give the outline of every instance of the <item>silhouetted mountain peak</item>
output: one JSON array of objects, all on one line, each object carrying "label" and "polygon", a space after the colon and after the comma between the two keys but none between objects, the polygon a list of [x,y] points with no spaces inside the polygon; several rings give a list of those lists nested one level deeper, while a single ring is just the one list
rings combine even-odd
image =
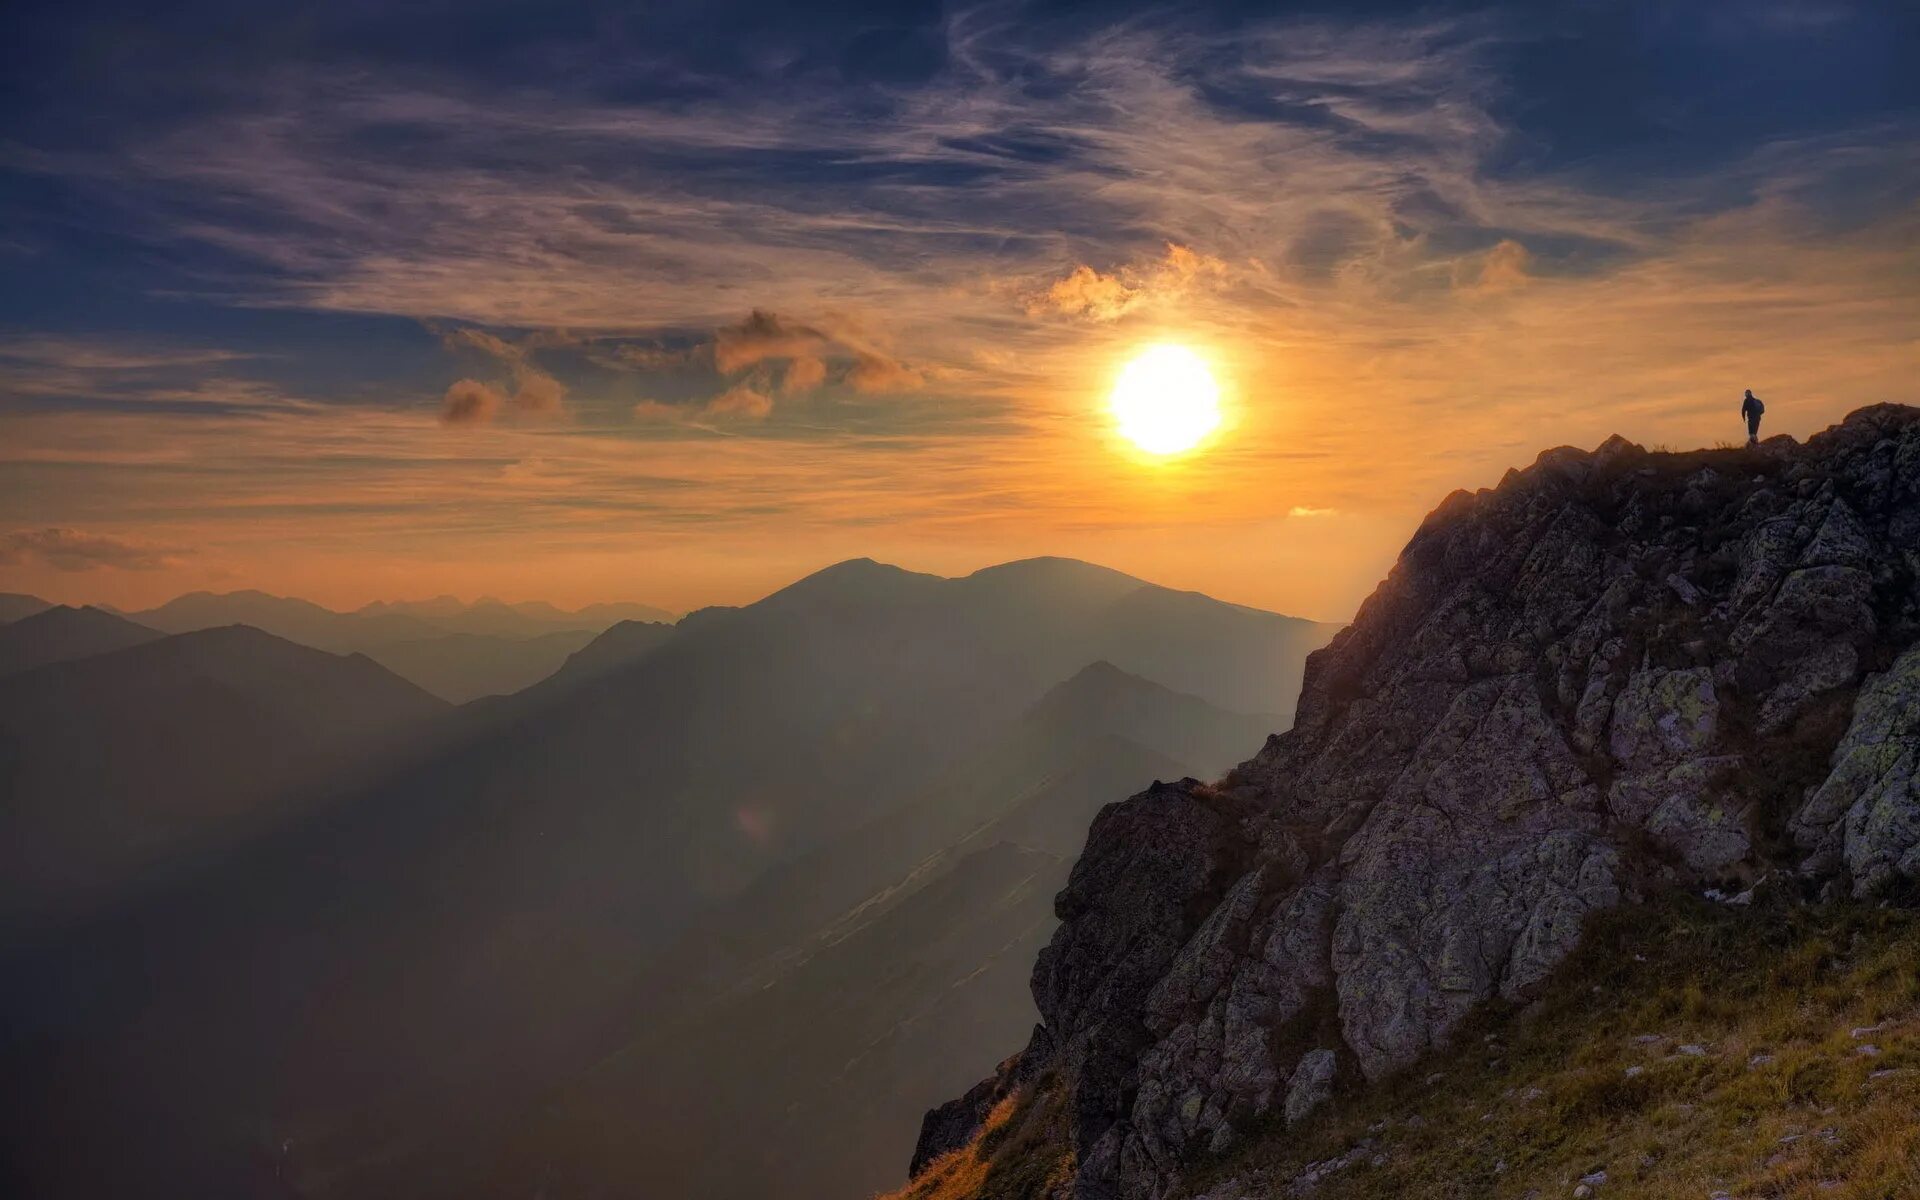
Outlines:
[{"label": "silhouetted mountain peak", "polygon": [[1122,591],[1150,585],[1146,581],[1112,568],[1064,556],[1038,556],[1006,562],[980,569],[963,578],[984,582],[1016,582],[1029,585],[1098,584]]},{"label": "silhouetted mountain peak", "polygon": [[1082,703],[1090,699],[1106,700],[1117,695],[1180,697],[1178,693],[1138,674],[1129,672],[1103,658],[1088,664],[1050,690],[1035,706],[1036,711],[1058,706]]},{"label": "silhouetted mountain peak", "polygon": [[925,593],[947,581],[938,576],[909,571],[865,557],[842,561],[808,575],[749,607],[757,609],[775,609],[810,603],[885,603],[912,595]]}]

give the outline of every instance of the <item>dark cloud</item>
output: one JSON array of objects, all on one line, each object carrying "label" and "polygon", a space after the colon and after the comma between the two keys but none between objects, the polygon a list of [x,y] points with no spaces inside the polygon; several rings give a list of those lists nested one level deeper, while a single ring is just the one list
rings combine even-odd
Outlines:
[{"label": "dark cloud", "polygon": [[32,530],[18,530],[0,535],[0,564],[13,565],[37,562],[64,571],[84,571],[99,568],[150,570],[167,566],[178,556],[179,550],[152,543],[99,534],[93,534],[70,528],[45,528]]},{"label": "dark cloud", "polygon": [[440,415],[442,421],[449,424],[483,424],[492,421],[504,404],[504,399],[496,389],[473,379],[461,379],[450,386],[443,397]]},{"label": "dark cloud", "polygon": [[731,375],[766,362],[787,363],[780,389],[787,395],[799,395],[813,390],[828,380],[830,362],[840,360],[839,380],[852,390],[865,394],[893,394],[916,390],[925,384],[922,374],[879,347],[870,333],[847,321],[803,323],[757,308],[740,322],[717,329],[712,345],[714,365],[722,374]]}]

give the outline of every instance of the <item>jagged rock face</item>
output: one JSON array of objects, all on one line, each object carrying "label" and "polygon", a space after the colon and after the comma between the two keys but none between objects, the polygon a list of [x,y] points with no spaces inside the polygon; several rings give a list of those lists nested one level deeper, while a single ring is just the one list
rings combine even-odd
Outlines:
[{"label": "jagged rock face", "polygon": [[1896,880],[1920,878],[1920,650],[1919,646],[1904,653],[1887,673],[1876,677],[1860,692],[1847,733],[1835,753],[1833,770],[1794,818],[1792,829],[1798,843],[1814,851],[1802,868],[1810,873],[1827,873],[1843,867],[1859,897]]},{"label": "jagged rock face", "polygon": [[1920,873],[1920,409],[1880,405],[1801,445],[1776,437],[1757,450],[1655,455],[1615,437],[1593,453],[1561,448],[1479,494],[1456,493],[1429,517],[1351,627],[1310,660],[1296,724],[1218,785],[1159,785],[1102,813],[1057,907],[1063,924],[1035,968],[1034,990],[1050,1039],[1046,1062],[1068,1081],[1077,1159],[1076,1198],[1160,1198],[1197,1154],[1227,1148],[1249,1122],[1271,1114],[1296,1121],[1337,1087],[1390,1074],[1442,1042],[1471,1007],[1494,996],[1523,1002],[1576,943],[1586,914],[1667,887],[1743,880],[1792,869],[1862,894]]}]

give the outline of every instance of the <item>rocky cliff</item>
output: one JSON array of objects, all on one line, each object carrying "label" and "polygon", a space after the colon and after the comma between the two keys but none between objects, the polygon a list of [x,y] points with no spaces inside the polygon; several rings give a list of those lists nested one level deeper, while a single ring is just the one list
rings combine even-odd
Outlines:
[{"label": "rocky cliff", "polygon": [[1778,437],[1752,449],[1660,454],[1614,437],[1594,451],[1554,449],[1488,491],[1452,494],[1426,520],[1352,626],[1310,659],[1295,726],[1218,783],[1163,783],[1102,811],[1056,908],[1063,924],[1034,967],[1032,989],[1045,1024],[993,1079],[927,1117],[915,1169],[964,1144],[1014,1091],[1042,1089],[1053,1114],[1021,1135],[1052,1144],[1025,1194],[1096,1200],[1147,1200],[1176,1194],[1192,1164],[1230,1149],[1252,1127],[1299,1121],[1335,1090],[1383,1080],[1440,1045],[1483,1000],[1527,1001],[1574,948],[1591,913],[1677,891],[1769,889],[1807,900],[1899,895],[1920,873],[1920,409],[1888,405],[1862,410],[1803,445]]}]

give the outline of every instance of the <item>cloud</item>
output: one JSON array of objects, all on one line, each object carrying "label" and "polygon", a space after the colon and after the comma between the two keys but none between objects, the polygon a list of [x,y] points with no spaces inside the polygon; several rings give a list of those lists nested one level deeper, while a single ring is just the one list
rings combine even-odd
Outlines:
[{"label": "cloud", "polygon": [[1338,515],[1338,510],[1330,507],[1320,507],[1297,505],[1289,509],[1288,516],[1298,518],[1318,518]]},{"label": "cloud", "polygon": [[483,424],[491,422],[506,402],[498,390],[484,383],[471,379],[460,379],[448,388],[442,400],[440,418],[446,424]]},{"label": "cloud", "polygon": [[1227,273],[1225,262],[1176,243],[1167,243],[1164,256],[1151,262],[1125,265],[1110,275],[1083,264],[1042,290],[1027,295],[1024,308],[1031,315],[1055,313],[1103,322],[1114,321],[1141,307],[1180,300],[1200,282],[1223,279]]},{"label": "cloud", "polygon": [[564,330],[533,331],[516,343],[472,326],[442,332],[442,343],[451,348],[476,350],[506,366],[514,383],[512,392],[466,377],[450,385],[442,400],[440,419],[445,424],[483,424],[492,422],[504,411],[541,417],[555,417],[562,412],[567,389],[554,375],[536,365],[530,357],[535,348],[576,345],[576,340]]},{"label": "cloud", "polygon": [[826,364],[818,357],[804,356],[793,359],[787,367],[781,381],[781,389],[785,394],[800,395],[813,391],[826,380]]},{"label": "cloud", "polygon": [[1533,257],[1524,245],[1514,239],[1502,239],[1477,259],[1469,289],[1483,293],[1496,293],[1510,291],[1524,286],[1533,280],[1529,268]]},{"label": "cloud", "polygon": [[764,420],[773,411],[773,401],[771,397],[746,384],[738,384],[705,404],[704,411],[709,414],[719,416],[734,416],[757,420]]},{"label": "cloud", "polygon": [[1029,313],[1037,315],[1050,309],[1068,315],[1083,315],[1098,320],[1113,320],[1123,315],[1137,303],[1141,293],[1114,275],[1103,274],[1086,265],[1080,265],[1066,277],[1055,282],[1043,293],[1029,300],[1027,307]]},{"label": "cloud", "polygon": [[743,321],[717,329],[713,341],[713,355],[716,368],[723,374],[731,374],[770,359],[790,359],[814,356],[831,345],[831,339],[813,328],[784,319],[771,312],[755,309]]},{"label": "cloud", "polygon": [[861,354],[845,374],[845,381],[856,391],[868,394],[887,394],[917,390],[925,384],[924,377],[918,372],[892,359],[877,354]]},{"label": "cloud", "polygon": [[679,421],[685,418],[688,406],[671,404],[646,398],[632,405],[629,415],[636,421],[651,422]]},{"label": "cloud", "polygon": [[829,379],[829,361],[845,362],[839,377],[848,388],[864,394],[893,394],[917,390],[925,385],[924,375],[883,350],[870,332],[844,317],[807,325],[764,309],[755,309],[742,321],[717,328],[711,345],[715,369],[727,376],[768,362],[786,362],[780,390],[784,395],[801,395],[815,390]]},{"label": "cloud", "polygon": [[629,409],[632,420],[645,423],[699,424],[702,418],[734,419],[762,421],[771,415],[776,401],[767,389],[752,382],[740,382],[704,402],[671,403],[648,399],[637,402]]},{"label": "cloud", "polygon": [[668,348],[655,345],[618,342],[603,344],[589,342],[587,354],[589,361],[609,369],[625,371],[647,371],[671,369],[686,366],[703,354],[711,355],[711,346],[703,345],[680,348]]},{"label": "cloud", "polygon": [[76,572],[102,568],[133,570],[153,570],[168,566],[173,562],[178,550],[148,542],[55,527],[32,530],[19,530],[0,535],[0,564],[13,565],[37,562],[59,570]]}]

